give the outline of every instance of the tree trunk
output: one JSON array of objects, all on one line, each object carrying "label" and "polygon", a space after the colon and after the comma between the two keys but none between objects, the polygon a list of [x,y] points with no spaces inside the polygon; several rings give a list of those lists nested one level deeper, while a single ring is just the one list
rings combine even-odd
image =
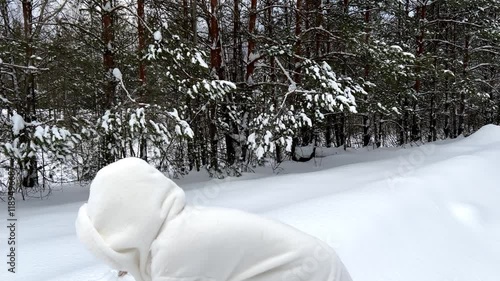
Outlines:
[{"label": "tree trunk", "polygon": [[[402,116],[399,120],[399,145],[404,145],[407,141],[408,130],[409,116],[409,105],[408,98],[405,94],[405,96],[401,98],[400,102],[403,112]],[[399,29],[400,33],[400,38],[403,44],[405,31],[405,26],[401,20]],[[404,7],[405,17],[407,19],[409,19],[409,4],[410,0],[406,0]]]},{"label": "tree trunk", "polygon": [[380,118],[377,118],[378,113],[374,113],[373,115],[373,119],[374,137],[374,144],[376,148],[379,148],[381,145],[381,129],[380,131],[381,123]]},{"label": "tree trunk", "polygon": [[[226,122],[229,126],[228,130],[225,134],[225,137],[227,161],[229,165],[234,165],[236,161],[241,159],[241,148],[240,138],[236,139],[232,136],[239,136],[238,124],[232,119],[229,108],[225,107],[224,110]],[[234,82],[240,81],[241,78],[240,71],[241,52],[242,50],[240,34],[240,0],[234,0],[233,13],[233,55],[232,78]],[[229,93],[227,97],[227,101],[229,105],[233,105],[237,100],[238,97]],[[245,111],[244,106],[241,110]]]},{"label": "tree trunk", "polygon": [[186,41],[190,39],[191,26],[190,15],[190,11],[188,3],[188,0],[182,0],[182,9],[183,15],[182,20],[183,22],[182,27],[184,34],[183,34]]},{"label": "tree trunk", "polygon": [[[363,146],[368,146],[370,142],[371,137],[370,130],[370,122],[369,115],[364,113],[363,118]],[[369,41],[369,36],[370,28],[369,30],[370,14],[370,7],[368,6],[365,12],[364,19],[365,17],[365,44],[368,45]],[[369,67],[368,63],[365,63],[364,70],[364,77],[365,81],[368,80],[369,72]],[[368,104],[369,100],[369,98],[367,94],[364,98],[365,104]]]},{"label": "tree trunk", "polygon": [[[270,56],[269,57],[270,73],[269,77],[269,81],[272,85],[270,90],[271,90],[272,103],[274,106],[274,108],[279,108],[279,103],[277,94],[276,87],[273,83],[277,82],[276,71],[275,66],[276,68],[275,62],[276,64],[274,57]],[[273,6],[274,0],[267,0],[266,4],[268,8],[267,11],[267,34],[269,38],[272,38],[274,35]],[[283,162],[283,151],[282,146],[276,143],[275,148],[276,152],[275,155],[277,164]]]},{"label": "tree trunk", "polygon": [[197,0],[191,0],[191,17],[192,25],[193,39],[193,43],[196,47],[198,39],[197,30],[197,16],[198,18],[197,11]]},{"label": "tree trunk", "polygon": [[[464,126],[465,116],[465,92],[463,88],[460,92],[459,106],[458,113],[458,130],[457,135],[461,135],[464,133],[464,129],[465,125]],[[465,41],[464,44],[463,75],[463,79],[467,82],[468,77],[467,70],[469,63],[469,47],[470,35],[468,34],[466,29]]]},{"label": "tree trunk", "polygon": [[[145,87],[146,85],[146,73],[145,64],[143,58],[143,54],[145,47],[145,29],[144,25],[145,21],[144,6],[144,0],[138,0],[137,3],[138,27],[138,50],[139,72],[139,77],[140,89],[139,93],[140,95],[140,100],[144,102],[146,99],[145,95],[146,95]],[[139,157],[147,161],[147,138],[144,136],[142,136],[139,142]]]},{"label": "tree trunk", "polygon": [[338,114],[339,118],[335,116],[335,123],[334,127],[335,129],[336,145],[337,147],[344,146],[346,137],[345,134],[345,113],[342,112]]},{"label": "tree trunk", "polygon": [[241,55],[242,49],[241,40],[240,19],[241,21],[240,14],[240,0],[234,0],[233,17],[233,66],[232,81],[241,81],[242,77],[240,76],[241,70]]},{"label": "tree trunk", "polygon": [[[144,1],[146,0],[138,0],[137,3],[138,26],[138,45],[139,67],[139,80],[141,85],[139,86],[144,87],[146,80],[146,73],[144,61],[142,58],[145,47],[145,29],[144,24],[145,20],[144,7]],[[143,96],[145,92],[142,89],[141,93]]]},{"label": "tree trunk", "polygon": [[[33,59],[34,51],[32,46],[33,42],[32,38],[33,34],[32,29],[33,25],[32,21],[33,17],[32,12],[33,7],[32,5],[32,1],[26,0],[22,1],[24,27],[25,47],[25,63],[26,67],[33,66]],[[35,74],[31,71],[27,71],[25,75],[25,83],[24,87],[26,100],[25,106],[24,119],[27,122],[32,122],[36,121],[36,109]],[[23,187],[34,187],[38,181],[36,156],[24,158],[22,165],[23,174],[22,183]],[[29,128],[25,128],[21,134],[20,141],[29,147],[30,138],[32,133],[31,133]]]},{"label": "tree trunk", "polygon": [[[219,35],[218,19],[217,18],[218,0],[211,0],[210,3],[211,4],[209,34],[211,46],[210,58],[211,66],[212,73],[219,79],[224,79],[222,67],[221,46]],[[210,105],[209,114],[210,126],[209,124],[210,152],[210,163],[211,169],[215,172],[219,172],[218,161],[218,142],[216,122],[217,122],[217,105],[213,100]]]},{"label": "tree trunk", "polygon": [[435,98],[433,94],[431,97],[430,106],[429,121],[429,136],[428,141],[431,142],[436,141],[437,137],[436,124],[437,122],[436,117],[435,102]]},{"label": "tree trunk", "polygon": [[[443,123],[444,131],[444,137],[447,138],[450,136],[450,115],[449,108],[450,104],[449,97],[450,85],[448,76],[445,78],[444,87],[445,94],[444,107],[444,125]],[[449,69],[449,67],[450,67],[448,63],[450,50],[449,44],[445,44],[445,69]],[[444,26],[445,32],[445,40],[449,42],[449,30],[450,28],[449,23],[445,23],[445,28]]]},{"label": "tree trunk", "polygon": [[[102,10],[102,37],[104,45],[103,61],[104,75],[104,98],[101,104],[101,113],[113,107],[115,96],[115,89],[116,83],[112,73],[114,66],[114,44],[113,17],[112,12]],[[109,133],[103,140],[102,147],[102,161],[101,165],[104,166],[115,161],[114,157],[108,147],[114,140]],[[103,6],[107,6],[112,7],[112,0],[103,0]]]},{"label": "tree trunk", "polygon": [[252,77],[255,67],[255,58],[253,53],[255,49],[255,40],[253,37],[255,30],[257,14],[256,7],[257,9],[257,0],[251,0],[250,14],[249,19],[249,25],[248,29],[249,33],[248,45],[247,60],[247,66],[245,80],[246,84],[252,84]]},{"label": "tree trunk", "polygon": [[332,119],[332,115],[328,115],[327,117],[326,115],[326,122],[325,137],[326,147],[331,147],[333,141],[332,136],[332,126],[331,124],[333,123]]},{"label": "tree trunk", "polygon": [[300,59],[297,57],[302,55],[302,48],[301,35],[302,31],[301,27],[302,23],[302,0],[297,0],[296,2],[295,17],[296,22],[295,23],[295,38],[296,36],[295,50],[294,67],[293,65],[294,73],[294,79],[295,83],[299,84],[301,81],[301,77],[300,72],[301,74]]},{"label": "tree trunk", "polygon": [[[104,87],[105,99],[103,103],[103,110],[109,109],[113,106],[114,102],[115,88],[116,84],[113,77],[112,73],[114,66],[114,52],[113,50],[114,46],[113,15],[108,11],[103,11],[102,16],[102,28],[103,26],[102,34],[104,46],[103,63],[104,70],[105,74],[105,78],[106,82]],[[112,0],[103,0],[103,6],[108,5],[112,7]]]},{"label": "tree trunk", "polygon": [[[419,25],[419,30],[420,28],[419,34],[417,37],[417,52],[416,57],[420,59],[423,54],[424,50],[424,29],[423,25],[426,17],[426,10],[427,8],[425,3],[421,6],[417,7],[417,12],[420,16]],[[417,111],[418,107],[418,103],[415,99],[413,102],[412,123],[411,134],[411,141],[418,141],[420,138],[420,132],[419,117]],[[417,76],[416,81],[414,87],[416,95],[418,96],[421,90],[421,80],[420,76],[421,69],[420,62],[417,62],[416,72]]]}]

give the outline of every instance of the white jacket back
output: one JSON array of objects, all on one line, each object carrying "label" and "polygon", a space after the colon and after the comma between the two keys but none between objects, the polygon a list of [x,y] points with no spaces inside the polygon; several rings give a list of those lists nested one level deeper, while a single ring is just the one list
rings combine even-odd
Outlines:
[{"label": "white jacket back", "polygon": [[139,158],[126,158],[109,165],[99,171],[91,185],[88,203],[81,206],[76,222],[77,235],[87,248],[113,268],[130,272],[137,281],[335,281],[351,281],[350,277],[335,251],[321,241],[287,225],[237,210],[186,206],[184,191],[157,170]]}]

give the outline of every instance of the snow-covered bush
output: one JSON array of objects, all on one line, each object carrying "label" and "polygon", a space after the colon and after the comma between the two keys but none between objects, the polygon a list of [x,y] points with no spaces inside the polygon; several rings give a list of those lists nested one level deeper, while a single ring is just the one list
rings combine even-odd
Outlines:
[{"label": "snow-covered bush", "polygon": [[[50,171],[45,171],[45,162],[52,163],[62,163],[69,160],[74,154],[76,145],[81,141],[80,135],[71,133],[68,129],[55,125],[50,125],[35,121],[27,122],[15,110],[10,113],[2,114],[0,125],[5,131],[10,133],[10,137],[2,138],[0,144],[3,154],[2,168],[10,170],[11,174],[7,178],[3,178],[4,184],[16,190],[20,187],[32,187],[38,185],[41,181],[45,187],[45,179],[51,177]],[[39,177],[42,178],[40,182]]]},{"label": "snow-covered bush", "polygon": [[[206,168],[212,176],[221,176],[222,171],[227,167],[223,161],[219,161],[220,151],[223,148],[218,140],[222,134],[228,131],[227,118],[235,118],[236,110],[229,109],[230,105],[220,105],[227,102],[228,95],[236,89],[236,85],[232,82],[217,78],[205,61],[207,55],[197,47],[189,44],[167,29],[163,28],[154,34],[155,42],[149,46],[146,56],[154,72],[161,76],[161,80],[155,81],[154,87],[160,90],[150,94],[150,99],[155,99],[165,103],[177,104],[182,106],[176,107],[179,120],[184,120],[175,130],[181,130],[188,125],[192,128],[191,132],[192,136],[185,146],[171,152],[168,156],[173,157],[172,153],[177,154],[176,158],[183,162],[188,162],[181,164],[188,166],[186,170]],[[209,124],[203,127],[198,124]]]},{"label": "snow-covered bush", "polygon": [[[147,157],[149,161],[165,171],[176,175],[181,168],[175,160],[170,158],[178,145],[183,145],[188,140],[193,138],[193,132],[188,123],[180,118],[176,109],[169,111],[161,106],[153,105],[146,105],[142,107],[132,108],[120,105],[108,110],[95,121],[79,120],[79,129],[84,140],[84,147],[80,150],[79,161],[81,180],[90,180],[104,163],[99,163],[105,159],[113,161],[126,157]],[[107,147],[98,147],[103,143],[108,143]]]},{"label": "snow-covered bush", "polygon": [[[363,87],[351,78],[336,74],[327,62],[318,62],[311,60],[304,60],[301,64],[303,72],[300,78],[302,82],[298,85],[284,69],[288,84],[288,89],[282,88],[275,101],[266,107],[249,122],[251,134],[248,138],[249,146],[259,160],[267,154],[277,152],[276,147],[282,148],[285,152],[293,153],[297,142],[297,138],[302,130],[320,126],[327,115],[345,111],[346,112],[356,113],[356,96],[362,96],[367,94]],[[271,47],[269,55],[289,54],[288,50],[278,51]],[[259,94],[256,99],[264,99],[269,98],[264,94]],[[275,57],[278,64],[279,58]]]}]

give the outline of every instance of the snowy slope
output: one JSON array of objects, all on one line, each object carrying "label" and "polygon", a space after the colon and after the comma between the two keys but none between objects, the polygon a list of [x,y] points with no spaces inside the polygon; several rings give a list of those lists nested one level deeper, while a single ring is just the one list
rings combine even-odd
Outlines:
[{"label": "snowy slope", "polygon": [[[337,250],[355,281],[500,281],[500,171],[500,127],[489,125],[467,138],[400,150],[353,151],[317,159],[315,163],[288,163],[284,166],[286,174],[275,176],[267,174],[248,175],[242,178],[205,181],[199,181],[195,175],[177,182],[186,189],[189,201],[194,204],[230,207],[246,210],[285,222],[324,240]],[[0,268],[0,280],[47,281],[131,280],[131,277],[118,279],[113,272],[90,255],[77,240],[73,226],[78,208],[88,196],[88,187],[72,187],[56,193],[47,201],[34,200],[18,203],[19,228],[18,233],[18,274],[7,273],[5,262]],[[5,232],[1,231],[0,241],[6,241]],[[6,210],[0,213],[4,222]]]}]

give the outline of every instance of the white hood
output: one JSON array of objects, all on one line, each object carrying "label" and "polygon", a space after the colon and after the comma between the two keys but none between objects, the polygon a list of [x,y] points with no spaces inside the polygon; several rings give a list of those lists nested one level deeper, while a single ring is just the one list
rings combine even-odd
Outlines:
[{"label": "white hood", "polygon": [[87,247],[93,253],[115,269],[128,271],[138,281],[150,281],[150,248],[164,223],[177,215],[185,207],[185,193],[176,184],[146,162],[138,158],[126,158],[111,164],[100,170],[91,184],[88,202],[80,208],[76,222],[76,231],[79,238]]}]

